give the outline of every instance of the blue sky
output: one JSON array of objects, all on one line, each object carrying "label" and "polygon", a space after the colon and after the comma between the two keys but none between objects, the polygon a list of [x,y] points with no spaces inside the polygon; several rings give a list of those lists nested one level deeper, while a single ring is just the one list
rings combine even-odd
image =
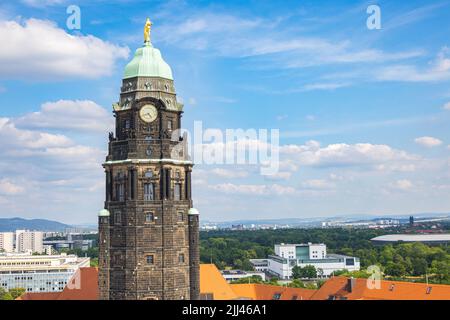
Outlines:
[{"label": "blue sky", "polygon": [[[425,212],[450,212],[450,202],[450,1],[281,1],[105,1],[23,0],[3,1],[0,6],[0,88],[0,217],[50,218],[70,223],[96,222],[96,212],[103,206],[104,180],[101,165],[106,152],[107,131],[112,127],[111,103],[117,102],[123,69],[136,49],[142,45],[142,29],[147,16],[153,20],[152,41],[172,68],[179,98],[185,103],[184,126],[191,130],[195,121],[202,121],[205,128],[280,129],[280,172],[273,177],[261,176],[254,166],[196,166],[194,172],[194,202],[205,220],[221,221],[244,218],[303,217],[361,214],[407,214]],[[368,5],[377,4],[381,10],[381,30],[369,30],[366,25]],[[81,8],[81,30],[68,30],[66,8],[73,4]]]}]

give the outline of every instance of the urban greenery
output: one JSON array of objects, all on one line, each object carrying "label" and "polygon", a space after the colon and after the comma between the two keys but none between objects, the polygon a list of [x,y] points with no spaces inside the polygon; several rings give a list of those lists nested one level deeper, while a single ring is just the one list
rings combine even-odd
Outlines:
[{"label": "urban greenery", "polygon": [[8,291],[2,288],[0,288],[0,300],[14,300],[19,297],[24,293],[25,293],[25,289],[21,288],[15,288],[11,289]]},{"label": "urban greenery", "polygon": [[294,266],[292,269],[292,277],[295,279],[313,279],[317,278],[319,273],[321,273],[321,270],[317,270],[313,265],[308,265],[304,267]]},{"label": "urban greenery", "polygon": [[[344,229],[286,229],[282,230],[228,231],[217,231],[201,232],[200,263],[214,263],[221,269],[232,269],[253,270],[249,259],[258,258],[264,258],[273,253],[273,246],[278,243],[325,243],[329,252],[359,257],[361,261],[361,266],[363,270],[355,273],[350,273],[344,270],[336,273],[357,277],[368,277],[369,275],[364,269],[372,265],[378,265],[386,278],[410,281],[430,281],[428,282],[450,284],[450,247],[443,245],[430,246],[420,243],[408,243],[379,246],[373,244],[369,239],[381,235],[399,231],[396,230]],[[311,268],[306,267],[302,270],[296,267],[294,278],[300,279],[311,278],[316,275]]]}]

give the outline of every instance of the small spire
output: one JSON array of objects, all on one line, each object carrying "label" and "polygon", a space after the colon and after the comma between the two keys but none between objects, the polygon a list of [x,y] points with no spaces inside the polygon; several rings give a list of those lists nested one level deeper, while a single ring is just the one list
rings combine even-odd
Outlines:
[{"label": "small spire", "polygon": [[147,19],[144,28],[144,42],[146,43],[150,43],[151,41],[151,29],[152,23],[148,17]]}]

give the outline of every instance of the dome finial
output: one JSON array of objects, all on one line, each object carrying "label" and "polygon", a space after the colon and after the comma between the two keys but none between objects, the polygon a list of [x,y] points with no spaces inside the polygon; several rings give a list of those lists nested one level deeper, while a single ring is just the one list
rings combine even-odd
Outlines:
[{"label": "dome finial", "polygon": [[144,28],[144,42],[146,43],[150,43],[151,41],[151,29],[152,23],[148,17],[147,19]]}]

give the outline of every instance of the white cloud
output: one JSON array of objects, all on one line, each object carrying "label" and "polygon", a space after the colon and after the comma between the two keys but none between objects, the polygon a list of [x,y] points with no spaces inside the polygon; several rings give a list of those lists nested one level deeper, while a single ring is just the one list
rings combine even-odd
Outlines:
[{"label": "white cloud", "polygon": [[41,130],[32,130],[17,128],[14,123],[15,119],[0,118],[0,178],[0,195],[6,195],[1,202],[1,211],[11,215],[16,215],[24,217],[45,217],[73,223],[92,220],[91,215],[95,208],[100,208],[103,194],[99,181],[103,180],[103,171],[101,165],[107,151],[77,143],[65,135],[49,133]]},{"label": "white cloud", "polygon": [[414,188],[414,184],[409,180],[405,179],[401,179],[403,180],[398,180],[391,184],[390,187],[394,189],[395,189],[404,190],[402,191],[410,190]]},{"label": "white cloud", "polygon": [[385,24],[383,26],[383,32],[396,28],[415,23],[424,19],[429,18],[433,14],[439,9],[446,5],[446,3],[437,3],[439,4],[434,4],[421,7],[403,13],[394,17]]},{"label": "white cloud", "polygon": [[[67,175],[76,171],[94,170],[100,167],[101,162],[104,158],[105,152],[96,148],[77,144],[65,135],[59,134],[52,134],[44,132],[19,129],[14,124],[12,120],[4,118],[0,118],[0,147],[2,151],[0,158],[3,162],[0,170],[7,170],[8,164],[12,167],[18,166],[31,167],[35,170],[32,174],[48,170],[52,174],[56,175],[59,173]],[[31,174],[27,171],[22,174]]]},{"label": "white cloud", "polygon": [[426,137],[421,137],[417,138],[413,141],[416,141],[414,142],[422,146],[430,148],[433,147],[439,146],[443,143],[442,141],[438,139],[433,137],[425,136]]},{"label": "white cloud", "polygon": [[0,118],[0,144],[3,148],[2,153],[5,154],[12,151],[15,153],[38,150],[40,149],[47,150],[56,147],[67,147],[72,145],[73,143],[70,139],[63,135],[59,134],[51,134],[43,132],[38,132],[27,130],[19,130],[9,118]]},{"label": "white cloud", "polygon": [[248,18],[227,14],[207,12],[189,12],[185,11],[178,14],[165,25],[160,26],[161,33],[158,38],[171,45],[177,45],[189,49],[203,51],[223,56],[241,57],[272,56],[278,58],[272,60],[271,67],[298,68],[310,66],[336,63],[341,64],[369,62],[379,62],[401,60],[423,55],[422,51],[413,51],[388,53],[375,49],[356,48],[354,44],[347,40],[333,41],[327,39],[302,35],[297,32],[293,33],[282,25],[283,19],[267,20],[259,18]]},{"label": "white cloud", "polygon": [[297,192],[293,187],[286,186],[282,186],[277,184],[269,185],[241,184],[224,183],[226,184],[219,184],[209,186],[214,190],[219,191],[228,194],[253,195],[259,196],[264,195],[291,195]]},{"label": "white cloud", "polygon": [[391,81],[414,82],[431,82],[442,81],[450,79],[450,48],[444,47],[439,52],[436,59],[432,62],[430,67],[426,69],[420,69],[412,65],[395,65],[382,68],[376,71],[375,76],[378,81]]},{"label": "white cloud", "polygon": [[385,163],[391,163],[397,161],[411,161],[418,160],[418,157],[401,150],[397,150],[385,145],[376,145],[368,143],[362,143],[350,145],[342,143],[340,144],[331,144],[325,147],[321,148],[317,141],[311,141],[303,145],[286,145],[280,147],[280,154],[284,154],[294,161],[298,161],[299,165],[332,167],[335,166],[350,166],[373,165]]},{"label": "white cloud", "polygon": [[301,186],[306,189],[331,189],[335,188],[335,184],[326,180],[322,179],[311,179],[313,180],[309,180],[302,182]]},{"label": "white cloud", "polygon": [[226,178],[244,178],[249,176],[249,172],[241,170],[236,169],[236,170],[225,169],[221,168],[215,168],[210,171],[210,173],[215,175],[219,177]]},{"label": "white cloud", "polygon": [[449,110],[450,112],[450,102],[447,102],[443,107],[444,110]]},{"label": "white cloud", "polygon": [[268,175],[264,176],[266,180],[278,181],[279,180],[288,180],[291,178],[292,174],[292,172],[277,172],[277,173],[270,175]]},{"label": "white cloud", "polygon": [[309,84],[304,86],[302,90],[303,91],[326,90],[325,91],[338,89],[339,88],[347,87],[351,85],[351,83],[315,83],[313,84]]},{"label": "white cloud", "polygon": [[68,0],[21,0],[23,3],[29,6],[34,7],[43,7],[57,5],[65,3]]},{"label": "white cloud", "polygon": [[24,188],[23,187],[12,182],[8,179],[0,179],[0,194],[5,195],[15,195],[23,192],[24,190]]},{"label": "white cloud", "polygon": [[14,120],[14,124],[19,128],[42,129],[58,129],[65,130],[88,131],[106,132],[113,128],[113,117],[103,108],[94,102],[87,100],[61,100],[54,102],[47,102],[42,105],[40,111],[27,114]]},{"label": "white cloud", "polygon": [[111,74],[116,60],[128,58],[129,49],[111,44],[91,35],[83,36],[74,36],[57,27],[54,22],[35,19],[28,19],[23,24],[15,21],[0,21],[0,42],[7,43],[0,52],[0,77],[9,78],[60,80],[72,77],[81,78],[96,78]]}]

